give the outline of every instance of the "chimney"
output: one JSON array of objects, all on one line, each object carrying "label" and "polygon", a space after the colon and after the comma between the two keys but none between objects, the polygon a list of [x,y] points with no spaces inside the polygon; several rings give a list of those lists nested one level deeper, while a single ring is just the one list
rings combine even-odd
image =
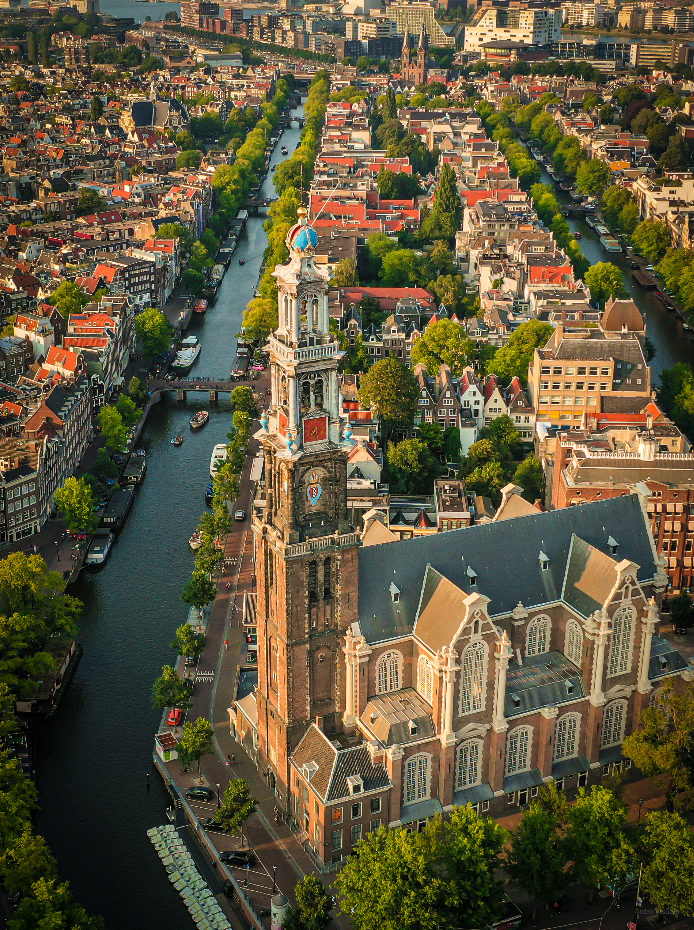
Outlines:
[{"label": "chimney", "polygon": [[322,715],[317,715],[315,719],[315,723],[318,728],[322,731],[323,731],[324,727],[324,719]]}]

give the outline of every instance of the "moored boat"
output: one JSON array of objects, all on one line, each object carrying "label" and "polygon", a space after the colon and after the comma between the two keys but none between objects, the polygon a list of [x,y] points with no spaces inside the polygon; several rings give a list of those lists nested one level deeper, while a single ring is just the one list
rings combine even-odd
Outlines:
[{"label": "moored boat", "polygon": [[220,284],[224,276],[225,269],[223,264],[217,264],[212,268],[211,275],[211,279],[214,284]]},{"label": "moored boat", "polygon": [[228,454],[227,445],[224,443],[220,443],[215,445],[212,451],[210,466],[210,476],[213,480],[215,478],[219,469],[228,459]]},{"label": "moored boat", "polygon": [[185,438],[181,435],[176,435],[178,436],[173,437],[171,441],[171,444],[177,447],[182,445]]},{"label": "moored boat", "polygon": [[95,535],[89,547],[85,561],[87,565],[94,566],[102,565],[106,562],[115,538],[112,532],[100,533]]},{"label": "moored boat", "polygon": [[192,429],[197,429],[203,427],[209,420],[209,412],[205,410],[201,410],[196,413],[190,420],[190,425]]},{"label": "moored boat", "polygon": [[171,364],[171,369],[181,373],[187,373],[199,356],[201,351],[201,347],[196,336],[190,336],[183,340],[174,360]]},{"label": "moored boat", "polygon": [[202,533],[198,530],[196,530],[189,540],[189,545],[191,549],[195,550],[199,549],[202,545],[203,540]]}]

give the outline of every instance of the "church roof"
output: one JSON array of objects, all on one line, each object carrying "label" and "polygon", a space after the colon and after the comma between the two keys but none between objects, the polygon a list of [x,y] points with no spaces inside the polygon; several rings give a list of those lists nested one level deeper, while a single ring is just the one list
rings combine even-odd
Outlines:
[{"label": "church roof", "polygon": [[[578,550],[572,554],[576,537],[610,560],[614,567],[625,558],[639,565],[638,580],[644,582],[652,579],[657,571],[650,532],[637,494],[548,512],[540,512],[507,520],[363,548],[359,552],[359,624],[368,642],[380,642],[412,631],[421,599],[428,566],[468,594],[477,591],[490,599],[489,616],[502,616],[511,613],[519,600],[528,609],[563,599],[567,569],[574,566]],[[617,526],[620,543],[619,556],[610,558],[608,539]],[[395,601],[389,590],[389,583],[395,583],[401,593]],[[548,567],[543,572],[539,558],[541,552],[547,555]],[[429,597],[438,586],[431,573],[432,587]]]}]

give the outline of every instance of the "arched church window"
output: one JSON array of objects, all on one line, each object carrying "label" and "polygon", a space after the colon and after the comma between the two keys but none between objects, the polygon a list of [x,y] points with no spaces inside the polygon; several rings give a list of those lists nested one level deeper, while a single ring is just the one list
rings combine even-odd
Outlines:
[{"label": "arched church window", "polygon": [[309,409],[311,405],[311,385],[309,380],[305,379],[301,384],[301,405],[303,410]]},{"label": "arched church window", "polygon": [[318,378],[314,381],[313,390],[314,406],[317,408],[322,408],[324,403],[324,386],[322,378]]}]

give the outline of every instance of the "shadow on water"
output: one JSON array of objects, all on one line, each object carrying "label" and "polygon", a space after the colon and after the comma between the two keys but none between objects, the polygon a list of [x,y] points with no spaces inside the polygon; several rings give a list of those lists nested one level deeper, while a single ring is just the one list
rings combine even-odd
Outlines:
[{"label": "shadow on water", "polygon": [[[231,421],[226,397],[214,408],[203,393],[183,404],[168,395],[152,410],[141,442],[147,453],[148,473],[107,564],[99,573],[84,572],[71,592],[85,603],[79,635],[86,652],[55,719],[35,725],[36,764],[41,806],[36,825],[58,857],[61,877],[70,880],[78,900],[91,912],[103,914],[109,927],[189,929],[193,923],[145,834],[149,827],[164,822],[166,795],[152,765],[153,739],[161,714],[152,708],[151,686],[164,664],[175,658],[168,645],[187,612],[179,596],[194,561],[187,543],[203,510],[212,446],[225,440]],[[190,329],[201,337],[202,351],[193,373],[204,377],[229,374],[243,311],[256,286],[266,240],[262,217],[250,219],[221,287],[215,307]],[[210,423],[200,432],[191,432],[188,422],[196,408],[210,409]],[[289,129],[280,140],[292,151],[299,139],[299,129]],[[186,438],[178,449],[169,440],[179,432]]]}]

